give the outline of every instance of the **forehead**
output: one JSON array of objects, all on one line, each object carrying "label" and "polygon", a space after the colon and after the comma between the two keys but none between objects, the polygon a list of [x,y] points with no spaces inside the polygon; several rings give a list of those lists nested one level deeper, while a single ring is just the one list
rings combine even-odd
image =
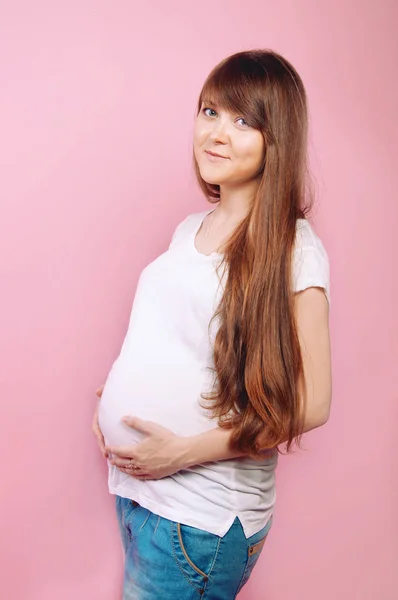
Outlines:
[{"label": "forehead", "polygon": [[239,97],[235,90],[230,90],[229,88],[217,89],[212,88],[208,89],[205,89],[201,97],[201,107],[205,106],[213,108],[221,109],[232,114],[246,114],[248,117],[252,112],[249,107],[250,101],[248,102],[243,96]]},{"label": "forehead", "polygon": [[201,98],[202,102],[210,106],[214,106],[220,107],[231,110],[238,107],[239,102],[237,102],[236,94],[236,90],[232,90],[230,86],[223,86],[207,85],[202,91]]},{"label": "forehead", "polygon": [[202,98],[202,106],[204,107],[208,107],[220,110],[225,110],[226,112],[230,112],[232,113],[237,112],[235,111],[237,110],[230,106],[225,102],[223,102],[218,99],[211,99],[210,97],[206,96]]},{"label": "forehead", "polygon": [[205,104],[211,106],[216,106],[218,105],[215,99],[214,100],[212,99],[208,96],[203,96],[202,99],[202,104]]}]

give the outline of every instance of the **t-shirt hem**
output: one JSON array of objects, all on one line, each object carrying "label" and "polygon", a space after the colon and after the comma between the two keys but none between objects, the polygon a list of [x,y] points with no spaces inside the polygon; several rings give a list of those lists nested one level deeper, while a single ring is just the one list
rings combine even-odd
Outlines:
[{"label": "t-shirt hem", "polygon": [[[192,515],[181,515],[181,512],[155,502],[144,495],[122,485],[116,485],[109,484],[109,493],[133,500],[148,510],[161,517],[174,522],[204,530],[220,537],[224,537],[231,527],[234,522],[236,517],[240,518],[238,514],[230,513],[229,518],[224,521],[221,526],[216,527],[206,524],[206,526]],[[267,525],[272,515],[272,510],[266,513],[266,521],[255,528],[257,530],[248,532],[241,520],[246,539],[259,531]]]}]

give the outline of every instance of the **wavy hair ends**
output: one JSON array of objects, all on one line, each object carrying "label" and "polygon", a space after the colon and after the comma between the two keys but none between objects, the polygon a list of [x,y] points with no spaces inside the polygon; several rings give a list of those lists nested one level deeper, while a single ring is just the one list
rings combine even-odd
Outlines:
[{"label": "wavy hair ends", "polygon": [[[287,441],[287,452],[295,441],[299,442],[304,427],[305,393],[303,365],[294,313],[294,295],[292,287],[292,264],[297,218],[304,218],[311,207],[313,198],[307,162],[307,142],[308,120],[306,93],[301,79],[291,64],[272,50],[253,50],[235,54],[225,59],[214,68],[205,82],[199,98],[198,113],[204,100],[210,100],[216,105],[241,115],[264,135],[266,150],[257,192],[247,216],[236,228],[226,246],[222,263],[226,275],[223,294],[216,314],[219,324],[214,343],[214,362],[215,384],[212,392],[203,396],[212,418],[217,419],[220,426],[231,429],[231,447],[245,454],[259,457],[262,450],[276,447]],[[209,202],[216,203],[220,197],[220,186],[207,184],[201,177],[195,158],[194,165],[198,181]]]}]

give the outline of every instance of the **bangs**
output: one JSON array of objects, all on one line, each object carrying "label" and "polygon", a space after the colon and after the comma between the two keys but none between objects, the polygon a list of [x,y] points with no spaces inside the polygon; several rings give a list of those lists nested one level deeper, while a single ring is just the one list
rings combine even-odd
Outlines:
[{"label": "bangs", "polygon": [[217,106],[232,113],[241,115],[250,126],[260,130],[264,130],[266,118],[265,109],[264,67],[253,59],[236,56],[218,66],[210,74],[204,85],[199,98],[198,113],[202,104]]}]

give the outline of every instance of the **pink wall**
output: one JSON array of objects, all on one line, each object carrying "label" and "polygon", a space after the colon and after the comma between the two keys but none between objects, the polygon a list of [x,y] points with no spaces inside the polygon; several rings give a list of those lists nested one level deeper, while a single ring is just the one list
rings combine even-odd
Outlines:
[{"label": "pink wall", "polygon": [[197,95],[208,70],[226,54],[249,47],[272,47],[290,58],[304,78],[310,98],[313,129],[311,151],[321,199],[315,220],[330,255],[333,277],[332,327],[334,370],[334,406],[329,426],[306,437],[307,451],[281,461],[278,480],[278,504],[273,532],[243,599],[285,600],[391,600],[396,597],[398,562],[398,507],[397,376],[398,337],[397,232],[397,117],[396,39],[397,5],[394,1],[247,1],[155,2],[84,0],[66,2],[2,0],[0,4],[0,166],[0,269],[1,291],[0,381],[1,385],[0,444],[2,459],[0,530],[1,597],[10,600],[119,599],[121,558],[111,499],[106,492],[106,471],[90,431],[95,388],[102,383],[122,342],[140,267],[165,248],[175,224],[190,211],[201,209],[205,203],[194,186],[190,163],[192,122]]}]

